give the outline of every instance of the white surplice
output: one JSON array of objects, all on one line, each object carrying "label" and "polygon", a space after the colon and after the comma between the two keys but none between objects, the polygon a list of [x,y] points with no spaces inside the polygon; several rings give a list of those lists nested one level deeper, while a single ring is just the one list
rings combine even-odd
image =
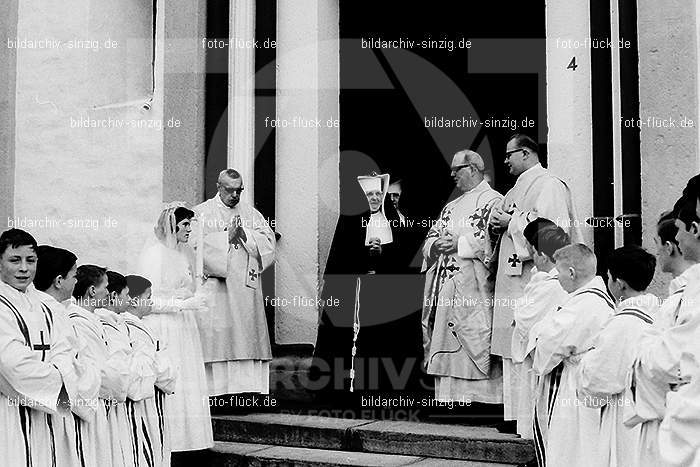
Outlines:
[{"label": "white surplice", "polygon": [[[128,331],[134,353],[141,356],[139,360],[147,367],[140,372],[141,378],[132,378],[129,390],[130,397],[127,401],[127,409],[132,432],[136,433],[137,465],[152,465],[156,467],[169,467],[171,458],[169,428],[166,420],[168,416],[165,399],[173,393],[177,378],[175,369],[166,352],[167,344],[140,318],[128,312],[121,313]],[[151,366],[147,368],[149,361]]]},{"label": "white surplice", "polygon": [[168,359],[176,366],[175,371],[179,376],[175,383],[175,393],[165,399],[167,417],[172,451],[203,450],[213,446],[213,434],[208,400],[209,396],[200,334],[196,314],[209,312],[205,309],[194,308],[186,301],[194,296],[195,288],[193,278],[194,254],[190,246],[179,244],[174,250],[159,242],[145,250],[139,262],[139,273],[152,281],[152,314],[145,316],[143,320],[161,339],[168,343],[164,352],[168,354]]},{"label": "white surplice", "polygon": [[557,224],[571,236],[573,242],[579,241],[581,237],[576,217],[572,194],[568,186],[560,179],[538,164],[519,175],[514,186],[505,196],[501,208],[512,216],[506,231],[501,235],[498,245],[498,258],[493,315],[492,354],[503,356],[503,382],[504,420],[515,420],[518,412],[517,403],[520,378],[517,372],[519,368],[513,365],[511,353],[511,346],[513,327],[513,318],[515,302],[523,296],[525,287],[529,281],[533,263],[528,252],[523,232],[528,223],[539,217],[546,218]]},{"label": "white surplice", "polygon": [[75,355],[61,325],[56,328],[51,310],[44,306],[33,293],[22,292],[0,281],[0,456],[2,465],[24,467],[67,466],[72,454],[63,451],[60,446],[65,446],[66,439],[55,439],[63,434],[63,428],[54,426],[61,416],[68,415],[69,401],[64,386],[62,374],[66,374],[66,380],[76,382],[74,376]]},{"label": "white surplice", "polygon": [[681,349],[687,347],[688,340],[694,339],[690,328],[698,326],[697,318],[700,314],[700,309],[692,306],[681,307],[681,300],[684,295],[689,278],[695,274],[695,281],[700,279],[700,270],[691,267],[672,280],[669,286],[669,297],[662,302],[652,327],[643,334],[637,349],[637,358],[635,363],[632,384],[635,389],[635,399],[624,423],[630,426],[640,425],[636,466],[655,467],[667,465],[662,460],[659,452],[658,437],[659,426],[665,414],[666,394],[680,383],[680,367]]},{"label": "white surplice", "polygon": [[[446,205],[441,212],[439,221],[432,226],[423,245],[424,264],[423,269],[426,273],[422,322],[425,359],[428,374],[435,375],[436,399],[465,400],[486,403],[500,403],[502,399],[502,382],[499,361],[492,361],[490,349],[492,320],[493,282],[488,264],[492,252],[486,231],[488,218],[493,206],[502,199],[501,195],[490,187],[486,180]],[[430,252],[435,241],[447,231],[459,241],[456,253],[432,258]]]},{"label": "white surplice", "polygon": [[533,362],[533,368],[539,378],[536,407],[546,406],[549,411],[548,417],[549,423],[544,454],[546,466],[588,467],[592,453],[598,448],[600,411],[584,407],[583,402],[577,398],[578,376],[578,364],[582,355],[593,347],[593,340],[613,313],[616,306],[607,293],[603,280],[598,276],[569,295],[565,303],[557,310],[546,317],[538,327],[538,333]]},{"label": "white surplice", "polygon": [[98,396],[101,383],[101,376],[100,371],[92,360],[87,357],[87,345],[80,337],[70,321],[66,307],[49,294],[31,287],[32,292],[40,302],[50,309],[53,317],[53,325],[55,329],[61,329],[70,345],[73,362],[69,376],[64,377],[64,382],[70,401],[71,411],[60,415],[53,416],[57,456],[57,466],[80,466],[84,459],[83,445],[76,432],[76,426],[80,424],[80,419],[86,422],[94,417],[98,402]]},{"label": "white surplice", "polygon": [[[275,255],[275,235],[262,214],[253,207],[242,201],[233,208],[227,207],[218,195],[193,208],[198,215],[195,235],[197,252],[196,275],[204,281],[200,289],[207,300],[210,311],[197,315],[210,396],[244,392],[257,392],[265,394],[269,392],[269,363],[272,358],[271,348],[260,281],[261,273],[273,263]],[[234,217],[239,215],[246,239],[233,245],[228,242],[228,230]]]},{"label": "white surplice", "polygon": [[640,339],[644,332],[651,327],[659,306],[658,298],[651,294],[645,294],[620,301],[614,314],[593,341],[594,348],[583,355],[579,364],[579,396],[591,410],[601,411],[600,426],[600,441],[595,452],[590,453],[590,465],[620,467],[632,465],[638,451],[639,427],[628,427],[623,423],[626,409],[632,404],[633,396],[629,389],[632,369]]},{"label": "white surplice", "polygon": [[111,343],[104,331],[101,319],[96,313],[87,310],[72,302],[66,302],[67,312],[75,330],[80,337],[86,344],[85,355],[101,371],[101,382],[98,401],[95,415],[89,420],[76,420],[77,428],[81,434],[86,465],[112,466],[115,458],[113,448],[118,449],[121,447],[112,445],[113,435],[108,418],[108,412],[113,405],[125,402],[127,395],[127,387],[129,383],[129,356],[123,349]]},{"label": "white surplice", "polygon": [[533,439],[533,429],[534,401],[537,382],[537,377],[532,369],[532,352],[536,343],[537,326],[546,316],[555,311],[563,304],[568,295],[560,285],[556,268],[552,268],[551,271],[539,271],[535,268],[530,280],[525,289],[524,295],[517,303],[514,312],[515,327],[513,332],[511,349],[513,364],[519,367],[517,373],[521,378],[517,386],[519,390],[517,420],[517,432],[524,438]]},{"label": "white surplice", "polygon": [[[688,283],[681,296],[675,325],[662,332],[664,347],[659,350],[666,353],[665,358],[658,363],[666,362],[666,367],[671,376],[676,373],[678,381],[667,394],[665,415],[659,427],[659,450],[662,460],[671,466],[700,466],[700,310],[697,306],[700,302],[700,264],[695,264],[685,272]],[[665,357],[662,353],[659,358]]]}]

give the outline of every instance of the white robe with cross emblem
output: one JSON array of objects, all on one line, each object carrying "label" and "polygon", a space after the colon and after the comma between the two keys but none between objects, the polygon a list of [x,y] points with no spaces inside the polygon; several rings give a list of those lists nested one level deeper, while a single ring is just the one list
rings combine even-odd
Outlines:
[{"label": "white robe with cross emblem", "polygon": [[[426,372],[435,375],[436,399],[461,400],[488,403],[498,403],[502,401],[501,372],[499,361],[492,362],[490,352],[492,316],[493,282],[490,276],[489,263],[492,253],[486,231],[488,218],[493,205],[501,201],[502,196],[491,187],[483,180],[479,185],[448,204],[444,207],[438,220],[429,231],[423,247],[424,263],[426,274],[422,322]],[[431,247],[444,232],[448,232],[458,239],[458,250],[453,254],[431,257]]]},{"label": "white robe with cross emblem", "polygon": [[[73,361],[69,371],[64,372],[64,383],[70,402],[71,412],[53,416],[55,420],[54,427],[56,434],[57,465],[74,466],[85,465],[85,456],[82,441],[76,430],[76,426],[80,425],[80,420],[88,421],[95,417],[101,380],[100,371],[86,354],[86,344],[76,332],[69,317],[66,307],[49,294],[32,288],[32,293],[47,307],[51,310],[54,321],[54,328],[59,329],[67,336],[66,340],[70,345],[70,354]],[[58,350],[55,345],[50,352],[53,354]]]},{"label": "white robe with cross emblem", "polygon": [[[198,215],[196,241],[197,258],[196,276],[205,282],[200,287],[207,299],[209,312],[197,314],[210,396],[246,392],[269,393],[269,363],[272,358],[271,348],[260,280],[260,274],[273,263],[275,255],[275,235],[261,213],[243,201],[233,208],[228,208],[217,195],[194,208]],[[236,215],[240,217],[246,237],[245,242],[234,245],[229,244],[227,230]]]},{"label": "white robe with cross emblem", "polygon": [[700,263],[689,268],[685,273],[688,283],[681,297],[675,325],[662,332],[663,346],[655,360],[646,356],[645,360],[651,368],[655,367],[659,377],[664,378],[664,368],[670,380],[674,375],[678,378],[666,395],[666,406],[663,420],[659,427],[658,441],[661,458],[667,465],[678,466],[700,466],[700,348],[698,337],[700,333],[700,312],[697,307],[700,302]]},{"label": "white robe with cross emblem", "polygon": [[630,427],[623,425],[624,417],[634,397],[629,388],[633,363],[635,359],[637,347],[644,332],[651,327],[659,306],[657,297],[651,294],[645,294],[624,300],[618,304],[614,314],[593,341],[594,348],[583,355],[579,364],[579,387],[578,398],[584,400],[586,406],[601,411],[600,426],[600,439],[597,449],[590,453],[590,465],[609,466],[613,467],[630,465],[637,454],[637,443],[639,436],[639,427]]},{"label": "white robe with cross emblem", "polygon": [[524,438],[533,439],[533,427],[534,401],[537,384],[537,377],[532,369],[533,358],[532,353],[534,349],[537,336],[537,326],[547,316],[555,311],[564,303],[568,295],[560,285],[556,268],[548,272],[544,271],[537,271],[533,273],[530,281],[526,287],[524,295],[518,302],[514,311],[515,328],[512,339],[511,349],[514,363],[521,365],[519,373],[518,391],[517,433]]},{"label": "white robe with cross emblem", "polygon": [[175,367],[168,358],[165,351],[167,343],[161,341],[154,331],[141,319],[127,312],[122,315],[128,331],[134,354],[146,365],[150,362],[150,371],[142,371],[139,377],[131,379],[127,404],[130,425],[136,441],[138,465],[152,465],[156,467],[169,467],[171,457],[165,398],[174,391],[176,379]]},{"label": "white robe with cross emblem", "polygon": [[106,336],[100,319],[98,315],[83,308],[74,303],[68,303],[67,309],[72,323],[77,333],[86,343],[86,354],[101,371],[101,385],[99,391],[99,397],[94,417],[90,421],[77,420],[78,428],[82,437],[86,465],[91,465],[91,461],[100,466],[111,466],[114,458],[113,448],[119,448],[112,444],[112,434],[107,413],[109,408],[118,403],[123,403],[126,399],[127,386],[129,381],[128,360],[128,354],[118,347],[110,343]]},{"label": "white robe with cross emblem", "polygon": [[[599,441],[600,410],[595,410],[584,406],[577,396],[578,378],[578,364],[583,354],[592,348],[595,337],[612,314],[615,306],[608,294],[603,279],[596,277],[582,287],[570,294],[567,300],[559,309],[547,316],[538,328],[538,334],[532,368],[540,378],[535,405],[538,411],[543,407],[548,411],[546,419],[549,425],[544,445],[537,443],[538,457],[545,460],[544,465],[559,466],[588,467],[591,455],[597,448]],[[539,422],[541,414],[536,414],[535,423]]]},{"label": "white robe with cross emblem", "polygon": [[580,241],[580,236],[571,191],[565,183],[538,164],[519,175],[514,186],[505,196],[501,208],[512,215],[509,225],[500,237],[498,248],[498,262],[496,279],[493,318],[492,353],[503,357],[504,420],[513,420],[517,419],[518,377],[519,365],[512,364],[511,343],[514,326],[513,318],[515,302],[523,296],[525,287],[530,279],[530,274],[533,264],[528,252],[523,232],[528,223],[539,217],[547,218],[563,228],[572,238],[572,242]]},{"label": "white robe with cross emblem", "polygon": [[72,372],[74,356],[62,328],[55,328],[52,313],[31,293],[21,292],[0,281],[0,454],[3,465],[23,467],[68,466],[71,458],[63,455],[61,447],[66,440],[55,438],[62,435],[61,427],[54,426],[63,415],[68,413],[70,403],[64,386],[62,374]]},{"label": "white robe with cross emblem", "polygon": [[666,402],[666,393],[676,389],[680,382],[680,369],[681,349],[687,347],[688,341],[694,338],[691,329],[697,326],[700,310],[693,306],[681,306],[689,278],[695,273],[695,280],[700,280],[697,269],[689,268],[669,283],[669,296],[661,305],[652,327],[644,333],[637,348],[637,353],[631,385],[634,389],[634,400],[625,422],[629,427],[639,425],[639,433],[636,465],[643,467],[655,467],[667,465],[662,461],[659,451],[659,426],[665,414]]}]

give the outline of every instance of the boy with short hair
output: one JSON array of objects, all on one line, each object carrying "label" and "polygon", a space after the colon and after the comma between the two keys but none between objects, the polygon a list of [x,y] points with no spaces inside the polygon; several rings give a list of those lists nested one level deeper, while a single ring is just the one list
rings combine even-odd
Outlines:
[{"label": "boy with short hair", "polygon": [[658,309],[658,298],[652,294],[646,293],[646,289],[653,279],[656,263],[654,256],[637,246],[624,246],[613,251],[608,258],[608,288],[618,304],[614,314],[593,341],[593,348],[582,356],[579,366],[579,398],[584,400],[585,406],[600,409],[600,442],[595,452],[589,453],[598,460],[593,465],[610,466],[629,465],[636,455],[639,429],[623,425],[625,407],[632,403],[632,393],[627,391],[632,365],[636,356],[636,349],[642,335],[651,326]]}]

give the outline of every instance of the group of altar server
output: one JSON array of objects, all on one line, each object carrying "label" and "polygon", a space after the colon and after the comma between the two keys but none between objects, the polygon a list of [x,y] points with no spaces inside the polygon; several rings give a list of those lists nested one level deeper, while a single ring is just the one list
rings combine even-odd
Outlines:
[{"label": "group of altar server", "polygon": [[158,338],[142,320],[149,307],[147,296],[150,283],[140,276],[107,275],[105,269],[91,265],[77,266],[77,256],[66,250],[45,245],[39,246],[30,234],[18,229],[11,229],[0,234],[0,415],[3,465],[22,466],[170,466],[170,449],[164,410],[164,398],[173,392],[175,380],[174,367],[160,348]]},{"label": "group of altar server", "polygon": [[[178,202],[164,206],[136,264],[139,274],[125,275],[96,265],[81,264],[73,252],[53,246],[41,245],[26,231],[12,228],[0,234],[0,447],[1,465],[35,467],[155,467],[192,464],[198,452],[213,446],[209,398],[228,393],[268,393],[270,346],[258,276],[274,259],[275,236],[258,211],[240,200],[244,182],[238,172],[229,168],[220,174],[217,196],[191,210]],[[192,231],[196,236],[193,248],[188,242]]]},{"label": "group of altar server", "polygon": [[[570,187],[540,165],[536,142],[524,135],[514,135],[507,143],[505,165],[516,178],[515,186],[503,197],[484,180],[484,162],[476,152],[465,150],[454,155],[451,172],[461,196],[446,205],[423,245],[426,280],[423,326],[426,370],[435,376],[435,398],[444,399],[468,398],[475,402],[504,404],[504,419],[515,421],[517,434],[534,440],[539,466],[700,466],[700,251],[700,175],[690,180],[680,200],[658,220],[655,256],[638,246],[625,245],[605,257],[607,282],[598,274],[598,258],[582,241]],[[673,274],[667,298],[661,299],[645,291],[654,278],[657,261],[662,272]]]}]

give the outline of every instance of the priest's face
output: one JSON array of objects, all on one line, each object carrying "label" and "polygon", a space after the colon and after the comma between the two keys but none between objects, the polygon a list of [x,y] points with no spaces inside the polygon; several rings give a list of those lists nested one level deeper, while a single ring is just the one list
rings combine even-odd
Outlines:
[{"label": "priest's face", "polygon": [[36,274],[37,260],[37,255],[32,245],[23,245],[15,248],[9,245],[0,258],[0,279],[7,284],[16,289],[24,292],[32,282]]},{"label": "priest's face", "polygon": [[393,205],[398,211],[399,208],[399,204],[401,193],[399,192],[391,192],[388,194]]},{"label": "priest's face", "polygon": [[370,208],[372,212],[378,211],[381,207],[382,203],[382,192],[378,190],[374,190],[366,193],[366,195]]},{"label": "priest's face", "polygon": [[463,157],[459,155],[455,155],[451,165],[451,175],[456,186],[460,191],[465,192],[471,189],[475,186],[474,179],[474,169],[465,163],[466,162]]},{"label": "priest's face", "polygon": [[234,179],[226,176],[221,178],[217,185],[219,195],[223,203],[230,208],[234,208],[239,203],[241,194],[244,189],[242,177]]},{"label": "priest's face", "polygon": [[528,150],[524,148],[520,148],[516,143],[515,138],[507,143],[504,164],[510,174],[517,177],[527,169],[525,158],[527,158]]}]

